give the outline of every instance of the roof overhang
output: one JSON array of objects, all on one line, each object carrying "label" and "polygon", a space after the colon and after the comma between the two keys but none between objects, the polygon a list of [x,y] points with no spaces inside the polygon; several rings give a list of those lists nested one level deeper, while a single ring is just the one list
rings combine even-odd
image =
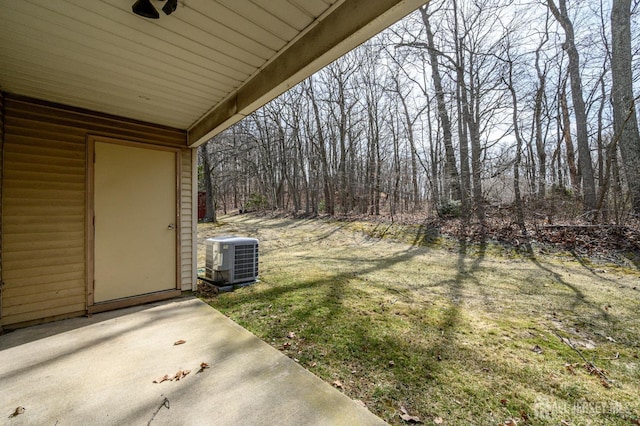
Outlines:
[{"label": "roof overhang", "polygon": [[[132,0],[68,0],[64,2],[45,0],[0,1],[0,16],[4,17],[0,30],[0,89],[8,92],[176,128],[188,131],[188,145],[194,148],[224,130],[307,77],[422,5],[426,0],[180,0],[174,14],[153,21],[131,13]],[[160,8],[163,2],[152,0]]]}]

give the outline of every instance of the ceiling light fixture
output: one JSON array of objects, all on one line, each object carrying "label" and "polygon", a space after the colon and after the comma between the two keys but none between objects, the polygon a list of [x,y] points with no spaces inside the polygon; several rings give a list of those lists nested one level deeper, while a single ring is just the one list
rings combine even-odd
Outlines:
[{"label": "ceiling light fixture", "polygon": [[159,13],[152,4],[150,0],[137,0],[132,7],[132,11],[136,14],[140,16],[152,19],[159,19],[160,16]]}]

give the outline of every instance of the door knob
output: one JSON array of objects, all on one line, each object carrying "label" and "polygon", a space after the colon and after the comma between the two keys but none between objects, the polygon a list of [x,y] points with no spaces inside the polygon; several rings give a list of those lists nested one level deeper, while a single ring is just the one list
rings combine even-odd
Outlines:
[{"label": "door knob", "polygon": [[172,223],[168,225],[168,229],[171,230],[175,229],[175,225]]}]

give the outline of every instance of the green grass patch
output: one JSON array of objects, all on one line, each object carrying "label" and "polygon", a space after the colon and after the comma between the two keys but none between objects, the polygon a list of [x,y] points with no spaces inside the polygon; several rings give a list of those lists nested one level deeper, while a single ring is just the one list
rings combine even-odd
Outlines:
[{"label": "green grass patch", "polygon": [[[556,425],[564,421],[572,425],[632,424],[640,413],[640,337],[638,272],[619,268],[598,272],[574,260],[551,257],[519,258],[477,247],[467,250],[433,238],[428,242],[408,237],[412,231],[404,228],[394,240],[370,231],[377,225],[307,220],[263,219],[246,216],[225,217],[223,226],[204,225],[199,228],[199,266],[204,266],[203,245],[205,237],[234,234],[260,238],[261,283],[208,299],[209,303],[350,397],[364,402],[369,409],[391,424],[403,424],[399,416],[401,407],[430,425],[438,416],[447,424],[500,424],[513,419],[517,424]],[[609,381],[585,369],[580,354],[603,371]]]}]

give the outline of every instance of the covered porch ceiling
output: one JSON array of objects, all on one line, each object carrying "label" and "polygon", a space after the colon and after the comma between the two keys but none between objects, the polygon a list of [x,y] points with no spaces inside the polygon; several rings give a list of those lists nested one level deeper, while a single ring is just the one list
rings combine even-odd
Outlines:
[{"label": "covered porch ceiling", "polygon": [[188,145],[197,146],[241,119],[272,99],[420,6],[426,0],[178,0],[177,9],[168,17],[161,11],[165,0],[150,0],[161,15],[157,20],[140,17],[131,11],[134,0],[0,0],[0,90],[11,93],[167,126],[188,131]]}]

